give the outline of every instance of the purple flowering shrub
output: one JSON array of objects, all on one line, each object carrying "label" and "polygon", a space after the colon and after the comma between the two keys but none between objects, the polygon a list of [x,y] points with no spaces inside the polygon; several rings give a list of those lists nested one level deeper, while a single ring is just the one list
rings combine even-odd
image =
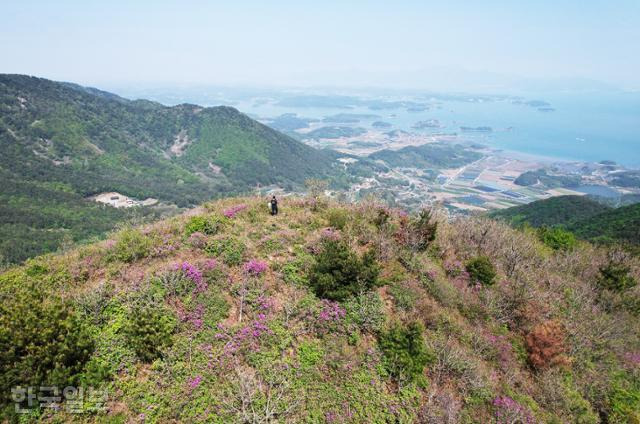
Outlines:
[{"label": "purple flowering shrub", "polygon": [[321,322],[338,322],[345,318],[346,313],[345,309],[337,302],[333,302],[325,299],[326,300],[322,300],[322,306],[318,315],[318,320]]},{"label": "purple flowering shrub", "polygon": [[172,234],[160,230],[149,231],[148,236],[151,241],[150,257],[165,257],[174,254],[180,247],[180,241]]},{"label": "purple flowering shrub", "polygon": [[336,241],[340,240],[341,236],[339,229],[330,228],[326,228],[322,230],[321,235],[321,239],[326,239]]},{"label": "purple flowering shrub", "polygon": [[451,277],[456,277],[460,275],[464,270],[465,272],[464,266],[460,260],[454,259],[446,259],[443,264],[444,269],[447,275]]},{"label": "purple flowering shrub", "polygon": [[486,335],[486,340],[491,348],[491,355],[493,359],[497,360],[501,368],[505,369],[514,366],[515,362],[515,358],[512,346],[506,336],[500,335],[495,335],[490,333]]},{"label": "purple flowering shrub", "polygon": [[184,323],[187,323],[193,327],[194,329],[199,330],[202,328],[204,322],[205,306],[201,303],[197,303],[194,307],[185,305],[180,299],[176,299],[172,302],[179,320]]},{"label": "purple flowering shrub", "polygon": [[259,312],[259,313],[268,314],[274,311],[276,304],[275,300],[271,297],[265,296],[267,295],[262,294],[255,299],[252,303],[255,310]]},{"label": "purple flowering shrub", "polygon": [[228,218],[233,218],[239,213],[247,208],[247,204],[239,204],[226,209],[223,211],[223,215]]},{"label": "purple flowering shrub", "polygon": [[206,245],[207,241],[207,237],[204,233],[200,232],[194,232],[188,237],[187,242],[188,244],[194,248],[199,249],[203,249]]},{"label": "purple flowering shrub", "polygon": [[497,424],[533,424],[536,422],[530,410],[513,399],[508,396],[499,396],[494,399],[492,404],[494,408],[496,421]]},{"label": "purple flowering shrub", "polygon": [[256,315],[255,319],[247,324],[228,327],[222,324],[217,324],[217,331],[214,336],[215,339],[223,344],[222,348],[216,358],[219,365],[231,365],[232,359],[238,355],[248,352],[254,352],[259,350],[266,337],[274,333],[267,325],[267,314],[261,313]]},{"label": "purple flowering shrub", "polygon": [[[69,272],[73,280],[79,282],[84,282],[93,277],[102,265],[101,262],[101,258],[95,254],[91,254],[83,257],[79,257],[77,261],[72,262],[69,266]],[[1,263],[0,268],[1,270]]]},{"label": "purple flowering shrub", "polygon": [[627,363],[632,366],[640,368],[640,351],[636,351],[638,352],[629,352],[624,355],[624,358]]},{"label": "purple flowering shrub", "polygon": [[256,277],[264,273],[268,268],[267,262],[260,261],[255,259],[251,259],[251,260],[245,263],[243,267],[243,271],[248,275]]},{"label": "purple flowering shrub", "polygon": [[187,382],[188,391],[191,392],[197,388],[201,383],[203,379],[202,376],[198,375],[196,376],[188,379]]},{"label": "purple flowering shrub", "polygon": [[168,302],[174,309],[180,323],[186,324],[188,329],[199,330],[212,327],[221,319],[227,315],[229,307],[218,291],[209,291],[207,279],[212,272],[218,269],[218,262],[211,259],[202,263],[199,267],[187,261],[173,265],[168,272],[162,275],[159,280],[169,296]]},{"label": "purple flowering shrub", "polygon": [[438,274],[436,270],[428,270],[427,272],[426,270],[425,276],[431,281],[435,281],[437,278]]},{"label": "purple flowering shrub", "polygon": [[165,288],[169,295],[180,296],[191,293],[196,294],[206,292],[208,285],[201,271],[194,265],[185,261],[185,262],[174,264],[167,273],[163,274],[160,278],[161,283]]},{"label": "purple flowering shrub", "polygon": [[315,328],[317,333],[321,335],[343,330],[345,324],[346,310],[339,303],[325,299],[323,299],[316,313]]}]

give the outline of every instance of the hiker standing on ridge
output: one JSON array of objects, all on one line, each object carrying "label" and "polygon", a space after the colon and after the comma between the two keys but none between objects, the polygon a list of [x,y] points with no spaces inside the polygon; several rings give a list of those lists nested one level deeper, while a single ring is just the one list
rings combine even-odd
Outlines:
[{"label": "hiker standing on ridge", "polygon": [[278,203],[276,198],[274,194],[270,202],[271,208],[271,215],[277,215],[278,213]]}]

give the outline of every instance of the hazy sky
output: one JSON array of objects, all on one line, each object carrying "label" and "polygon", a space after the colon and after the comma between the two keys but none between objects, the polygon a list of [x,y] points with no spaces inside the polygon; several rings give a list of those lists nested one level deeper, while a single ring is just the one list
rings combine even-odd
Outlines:
[{"label": "hazy sky", "polygon": [[517,76],[532,78],[587,78],[635,89],[640,88],[640,0],[574,0],[382,1],[327,0],[319,1],[182,1],[2,0],[0,7],[0,72],[24,73],[93,85],[143,82],[278,85],[349,85],[410,86],[434,88],[456,81],[470,85],[488,85]]}]

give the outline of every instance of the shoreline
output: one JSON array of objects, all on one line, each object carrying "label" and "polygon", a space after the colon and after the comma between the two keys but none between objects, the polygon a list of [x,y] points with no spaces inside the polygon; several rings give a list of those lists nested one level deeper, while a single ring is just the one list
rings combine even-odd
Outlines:
[{"label": "shoreline", "polygon": [[563,158],[529,153],[506,149],[500,149],[489,146],[493,154],[510,159],[514,159],[529,162],[535,162],[547,165],[558,163],[598,163],[596,162],[591,162],[572,159],[574,160]]}]

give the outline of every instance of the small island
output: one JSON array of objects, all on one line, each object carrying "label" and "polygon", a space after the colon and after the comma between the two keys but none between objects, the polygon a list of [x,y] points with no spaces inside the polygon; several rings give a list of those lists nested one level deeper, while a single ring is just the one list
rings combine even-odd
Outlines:
[{"label": "small island", "polygon": [[463,132],[491,132],[493,131],[492,127],[488,126],[481,126],[475,127],[461,126],[460,129]]},{"label": "small island", "polygon": [[444,127],[438,119],[430,119],[428,120],[420,121],[413,125],[412,128],[417,129],[441,128],[443,128]]}]

